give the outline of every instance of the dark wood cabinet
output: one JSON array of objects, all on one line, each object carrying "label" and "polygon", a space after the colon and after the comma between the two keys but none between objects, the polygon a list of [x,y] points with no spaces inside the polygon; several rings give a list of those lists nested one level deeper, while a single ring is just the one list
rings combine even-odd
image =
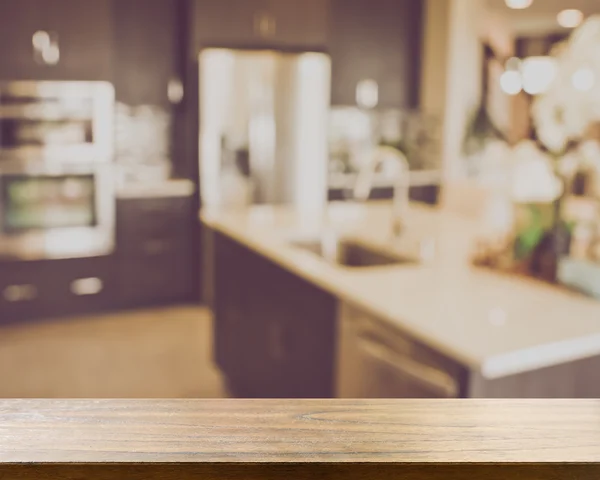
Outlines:
[{"label": "dark wood cabinet", "polygon": [[0,323],[10,323],[79,314],[88,314],[108,310],[116,306],[116,287],[113,256],[91,258],[36,261],[9,261],[0,263]]},{"label": "dark wood cabinet", "polygon": [[116,97],[118,101],[131,105],[157,105],[168,108],[172,106],[168,97],[169,81],[180,79],[181,75],[178,62],[180,53],[178,16],[179,0],[116,0],[114,4],[114,29],[115,47],[114,60]]},{"label": "dark wood cabinet", "polygon": [[215,303],[215,360],[227,377],[233,394],[242,397],[287,398],[324,398],[333,396],[333,364],[335,337],[336,302],[333,297],[223,235],[216,234]]},{"label": "dark wood cabinet", "polygon": [[14,262],[9,261],[0,263],[0,324],[6,324],[39,317],[47,309],[51,302],[51,296],[47,286],[51,280],[52,276],[47,262]]},{"label": "dark wood cabinet", "polygon": [[190,301],[198,295],[197,277],[199,268],[194,261],[194,224],[193,205],[191,197],[174,197],[169,198],[135,199],[119,200],[117,212],[117,260],[118,284],[121,305],[125,307],[136,307]]},{"label": "dark wood cabinet", "polygon": [[199,294],[197,281],[199,266],[195,262],[193,233],[194,227],[193,203],[190,197],[132,199],[119,201],[117,212],[117,251],[112,255],[100,257],[31,261],[0,261],[0,324],[89,314],[119,309],[171,304],[196,300]]},{"label": "dark wood cabinet", "polygon": [[[112,66],[113,43],[112,10],[113,4],[111,0],[0,0],[0,17],[2,24],[0,31],[0,78],[6,80],[25,79],[48,80],[112,80],[113,73]],[[35,61],[32,39],[36,31],[46,31],[56,34],[61,58],[56,65],[43,65]]]},{"label": "dark wood cabinet", "polygon": [[42,69],[34,61],[33,53],[32,38],[35,32],[44,28],[43,11],[43,0],[0,0],[0,79],[5,80],[36,78]]},{"label": "dark wood cabinet", "polygon": [[206,46],[249,48],[273,48],[319,50],[326,48],[328,27],[329,0],[309,0],[302,2],[291,0],[222,0],[216,1],[196,0],[194,6],[194,35],[193,44],[197,52]]},{"label": "dark wood cabinet", "polygon": [[330,4],[329,0],[304,0],[300,2],[296,0],[269,0],[268,8],[273,17],[274,25],[273,39],[280,47],[299,48],[321,51],[327,47],[328,39]]},{"label": "dark wood cabinet", "polygon": [[[194,5],[194,38],[193,43],[197,52],[202,48],[208,46],[225,46],[229,47],[258,46],[264,46],[267,40],[259,33],[261,16],[266,14],[268,10],[268,0],[262,0],[221,0],[217,1],[195,0]],[[264,29],[270,28],[265,24]],[[268,18],[264,21],[268,23]]]},{"label": "dark wood cabinet", "polygon": [[49,272],[46,288],[51,298],[47,311],[41,314],[53,317],[96,313],[110,310],[116,307],[117,288],[115,267],[115,259],[112,255],[103,257],[59,260],[49,262],[45,269]]},{"label": "dark wood cabinet", "polygon": [[419,58],[422,33],[422,0],[332,0],[330,20],[329,49],[332,59],[332,105],[356,105],[356,85],[363,80],[373,80],[378,84],[379,107],[412,108],[418,106],[418,93],[420,70]]}]

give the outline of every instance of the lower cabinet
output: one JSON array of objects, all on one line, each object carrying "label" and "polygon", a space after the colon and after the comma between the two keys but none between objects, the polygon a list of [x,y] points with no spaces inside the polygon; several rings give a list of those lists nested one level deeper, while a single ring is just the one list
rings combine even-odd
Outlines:
[{"label": "lower cabinet", "polygon": [[170,197],[172,198],[128,199],[119,201],[117,212],[117,281],[121,306],[126,307],[139,307],[190,301],[199,295],[197,280],[199,273],[199,266],[196,261],[194,244],[196,236],[193,219],[193,203],[190,197]]},{"label": "lower cabinet", "polygon": [[114,260],[112,256],[94,258],[24,262],[3,262],[0,266],[0,323],[11,323],[28,320],[50,318],[67,315],[95,313],[109,309],[114,305],[117,292],[115,281]]},{"label": "lower cabinet", "polygon": [[192,198],[187,197],[148,199],[131,199],[119,201],[117,212],[117,250],[111,255],[101,257],[34,261],[0,261],[0,324],[37,320],[75,315],[84,315],[113,310],[180,303],[196,300],[199,295],[198,281],[199,267],[195,254],[196,237]]},{"label": "lower cabinet", "polygon": [[335,343],[336,300],[330,295],[223,235],[215,234],[216,257],[215,266],[215,360],[228,380],[233,396],[255,398],[327,398],[333,396]]}]

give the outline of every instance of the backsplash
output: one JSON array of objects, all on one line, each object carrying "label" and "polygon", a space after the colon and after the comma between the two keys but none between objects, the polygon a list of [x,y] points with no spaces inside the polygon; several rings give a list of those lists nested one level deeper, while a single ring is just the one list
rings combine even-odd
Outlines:
[{"label": "backsplash", "polygon": [[[342,176],[355,174],[368,159],[378,145],[388,145],[399,149],[406,154],[412,171],[435,170],[439,169],[441,160],[440,151],[440,123],[436,118],[425,115],[420,112],[397,109],[386,109],[364,110],[354,107],[336,107],[331,110],[330,119],[329,142],[330,159],[329,163],[330,185]],[[382,164],[381,179],[384,183],[393,180],[395,169]]]},{"label": "backsplash", "polygon": [[115,121],[115,157],[122,174],[121,180],[125,182],[146,182],[164,180],[170,176],[171,166],[171,139],[172,117],[166,109],[152,105],[132,106],[119,102],[116,104]]}]

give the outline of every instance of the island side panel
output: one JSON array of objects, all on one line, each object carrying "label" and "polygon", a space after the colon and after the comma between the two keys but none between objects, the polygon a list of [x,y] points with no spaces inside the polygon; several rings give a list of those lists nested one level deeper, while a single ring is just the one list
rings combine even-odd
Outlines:
[{"label": "island side panel", "polygon": [[214,231],[214,268],[215,360],[227,379],[232,396],[248,398],[332,398],[334,389],[335,329],[337,302],[334,297],[225,235]]}]

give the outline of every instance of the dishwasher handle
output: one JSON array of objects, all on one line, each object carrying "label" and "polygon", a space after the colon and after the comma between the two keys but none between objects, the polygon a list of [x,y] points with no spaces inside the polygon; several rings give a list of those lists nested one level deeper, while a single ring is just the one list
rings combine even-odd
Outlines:
[{"label": "dishwasher handle", "polygon": [[417,361],[409,356],[396,353],[386,346],[378,343],[368,338],[358,338],[360,348],[371,356],[418,383],[436,392],[441,396],[445,398],[456,398],[459,394],[459,386],[457,381],[449,374],[441,370]]}]

